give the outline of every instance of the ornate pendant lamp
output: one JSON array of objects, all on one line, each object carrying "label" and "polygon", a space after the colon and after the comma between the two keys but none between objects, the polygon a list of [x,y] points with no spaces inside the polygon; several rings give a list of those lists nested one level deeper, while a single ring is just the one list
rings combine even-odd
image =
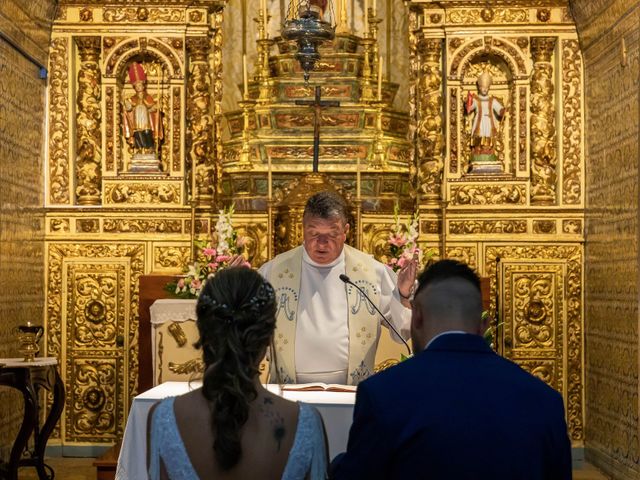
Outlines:
[{"label": "ornate pendant lamp", "polygon": [[282,37],[287,40],[292,40],[297,43],[298,49],[296,56],[304,72],[304,81],[308,82],[310,74],[320,57],[318,49],[322,42],[332,40],[335,36],[335,13],[332,0],[291,0],[282,29]]}]

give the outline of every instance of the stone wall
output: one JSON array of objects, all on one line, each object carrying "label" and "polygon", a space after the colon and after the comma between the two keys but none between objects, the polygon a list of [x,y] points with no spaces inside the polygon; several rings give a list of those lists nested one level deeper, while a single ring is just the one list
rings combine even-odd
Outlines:
[{"label": "stone wall", "polygon": [[586,292],[585,330],[586,410],[586,459],[615,479],[638,478],[640,458],[638,404],[638,288],[638,200],[639,160],[638,139],[639,132],[638,59],[640,7],[638,3],[621,0],[577,0],[572,3],[586,65],[587,139],[587,214],[585,278]]},{"label": "stone wall", "polygon": [[[40,65],[46,65],[51,19],[55,9],[53,0],[38,0],[31,2],[9,0],[0,3],[0,357],[18,357],[14,327],[29,320],[42,325],[43,318],[44,292],[43,257],[44,245],[43,182],[42,178],[45,117],[44,113],[46,80],[40,79]],[[22,400],[18,392],[1,387],[0,395],[0,458],[7,460],[22,414]]]}]

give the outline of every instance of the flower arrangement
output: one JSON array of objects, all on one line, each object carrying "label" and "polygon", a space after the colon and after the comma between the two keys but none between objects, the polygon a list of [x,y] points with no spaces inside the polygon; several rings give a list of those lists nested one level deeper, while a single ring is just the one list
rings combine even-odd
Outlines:
[{"label": "flower arrangement", "polygon": [[412,216],[410,221],[406,224],[401,224],[399,216],[399,207],[397,203],[394,208],[394,225],[388,239],[390,255],[387,264],[390,268],[396,272],[405,266],[413,257],[415,253],[420,251],[417,245],[419,216],[417,212]]},{"label": "flower arrangement", "polygon": [[181,298],[197,298],[207,280],[212,277],[219,271],[227,267],[232,263],[236,266],[252,266],[244,258],[240,261],[236,260],[238,255],[242,255],[247,242],[247,238],[239,235],[233,227],[232,219],[234,212],[234,205],[219,211],[219,216],[216,225],[213,242],[209,243],[197,239],[194,246],[197,250],[197,260],[185,268],[185,273],[181,278],[166,285],[165,289],[174,296]]}]

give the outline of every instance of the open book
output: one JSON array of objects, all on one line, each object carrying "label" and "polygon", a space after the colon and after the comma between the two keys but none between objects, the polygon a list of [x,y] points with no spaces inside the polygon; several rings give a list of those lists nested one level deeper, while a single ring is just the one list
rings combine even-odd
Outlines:
[{"label": "open book", "polygon": [[336,384],[314,383],[306,383],[304,384],[286,384],[282,386],[282,391],[320,391],[343,392],[356,392],[357,386],[351,385]]}]

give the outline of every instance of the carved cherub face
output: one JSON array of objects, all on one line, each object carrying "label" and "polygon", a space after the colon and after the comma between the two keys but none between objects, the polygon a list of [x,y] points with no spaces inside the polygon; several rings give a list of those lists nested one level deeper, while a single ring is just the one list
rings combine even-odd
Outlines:
[{"label": "carved cherub face", "polygon": [[133,84],[134,90],[138,93],[142,93],[145,91],[146,87],[145,83],[142,81],[138,81]]}]

